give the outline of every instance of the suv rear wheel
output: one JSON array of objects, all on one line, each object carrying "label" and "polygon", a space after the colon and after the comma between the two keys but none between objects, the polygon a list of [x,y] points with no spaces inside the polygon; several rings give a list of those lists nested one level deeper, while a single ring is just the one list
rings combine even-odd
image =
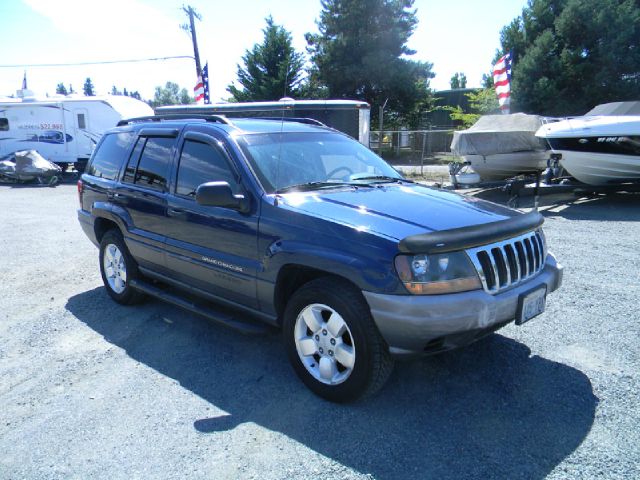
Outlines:
[{"label": "suv rear wheel", "polygon": [[367,304],[360,291],[344,280],[330,277],[326,277],[309,282],[294,293],[287,305],[284,317],[283,332],[289,357],[296,372],[303,382],[316,394],[330,401],[345,402],[373,394],[383,386],[392,371],[393,363],[385,344],[374,323]]},{"label": "suv rear wheel", "polygon": [[138,276],[137,265],[127,249],[120,231],[113,229],[105,233],[100,243],[99,259],[101,275],[106,289],[111,298],[121,304],[127,305],[136,303],[141,299],[143,295],[131,287],[130,282]]}]

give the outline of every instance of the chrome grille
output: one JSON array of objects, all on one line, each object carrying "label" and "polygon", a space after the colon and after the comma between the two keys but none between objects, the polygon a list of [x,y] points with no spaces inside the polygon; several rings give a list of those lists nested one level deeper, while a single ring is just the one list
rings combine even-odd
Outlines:
[{"label": "chrome grille", "polygon": [[493,294],[500,292],[518,284],[536,275],[543,269],[547,253],[545,239],[542,230],[537,230],[507,240],[469,249],[466,250],[480,277],[484,290]]}]

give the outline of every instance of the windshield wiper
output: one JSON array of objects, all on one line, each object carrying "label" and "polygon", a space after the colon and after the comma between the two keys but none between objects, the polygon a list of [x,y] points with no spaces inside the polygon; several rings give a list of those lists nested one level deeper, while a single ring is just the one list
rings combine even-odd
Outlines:
[{"label": "windshield wiper", "polygon": [[362,184],[351,182],[340,182],[315,181],[304,183],[291,185],[280,188],[274,193],[284,193],[297,190],[302,191],[313,190],[327,188],[331,188],[343,186],[350,186],[354,187],[363,186]]},{"label": "windshield wiper", "polygon": [[399,183],[404,182],[411,183],[415,183],[414,181],[403,178],[398,177],[394,177],[382,175],[374,175],[370,176],[357,177],[352,179],[353,181],[370,180],[377,182],[390,182]]}]

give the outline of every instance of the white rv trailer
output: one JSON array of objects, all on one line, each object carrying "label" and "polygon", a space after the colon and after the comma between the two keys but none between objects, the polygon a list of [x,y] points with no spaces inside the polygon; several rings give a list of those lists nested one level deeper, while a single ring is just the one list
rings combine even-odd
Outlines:
[{"label": "white rv trailer", "polygon": [[100,97],[68,96],[62,96],[45,99],[26,98],[0,98],[0,159],[22,150],[37,150],[45,159],[64,167],[73,164],[78,171],[82,172],[95,146],[105,131],[116,126],[120,119],[152,115],[153,111],[146,103],[127,96],[104,96]]},{"label": "white rv trailer", "polygon": [[156,108],[156,115],[169,114],[211,114],[222,115],[230,118],[239,117],[261,117],[276,118],[283,117],[308,118],[317,120],[328,126],[346,133],[368,147],[369,143],[370,123],[370,107],[368,103],[362,101],[346,100],[296,100],[289,98],[284,98],[278,101],[226,103],[203,105],[179,105],[165,106]]}]

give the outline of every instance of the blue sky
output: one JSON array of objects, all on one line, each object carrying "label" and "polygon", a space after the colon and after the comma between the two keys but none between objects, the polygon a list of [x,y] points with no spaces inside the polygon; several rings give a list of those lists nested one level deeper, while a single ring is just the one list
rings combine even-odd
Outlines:
[{"label": "blue sky", "polygon": [[[0,65],[83,62],[146,58],[193,54],[190,37],[177,26],[187,20],[181,10],[182,0],[1,0],[0,5],[0,30],[4,33],[0,46]],[[483,72],[488,74],[494,53],[499,44],[499,29],[520,14],[527,0],[416,0],[419,24],[408,45],[418,52],[412,58],[433,62],[436,76],[431,85],[437,89],[448,89],[450,76],[457,71],[465,72],[469,86],[479,86]],[[196,26],[202,61],[210,64],[212,100],[229,97],[225,87],[236,78],[236,66],[245,51],[261,40],[265,17],[271,14],[276,22],[291,31],[296,49],[305,51],[304,33],[317,30],[315,23],[320,11],[320,0],[252,0],[226,1],[186,0],[204,17]],[[182,59],[159,62],[61,67],[0,68],[0,95],[13,94],[21,85],[23,72],[26,68],[29,87],[40,95],[55,93],[57,82],[71,83],[76,90],[81,91],[85,78],[91,77],[98,93],[108,93],[112,86],[140,91],[143,97],[152,98],[155,87],[169,80],[191,90],[195,82],[194,60]]]}]

